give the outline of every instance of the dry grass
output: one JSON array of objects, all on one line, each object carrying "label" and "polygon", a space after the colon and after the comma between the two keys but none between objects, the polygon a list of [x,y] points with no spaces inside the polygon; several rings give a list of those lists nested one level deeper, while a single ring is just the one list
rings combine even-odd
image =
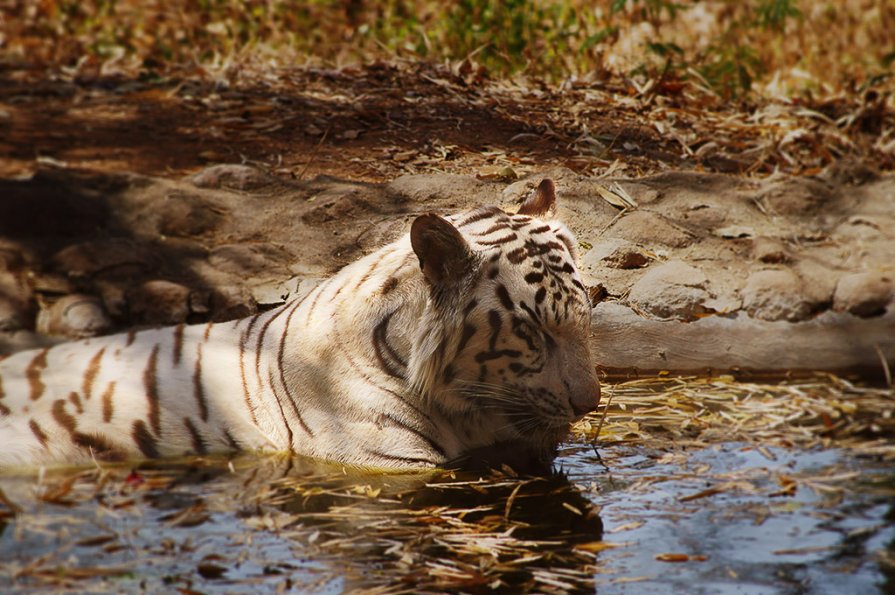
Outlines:
[{"label": "dry grass", "polygon": [[187,2],[120,0],[48,1],[13,0],[0,4],[0,49],[5,63],[23,61],[34,66],[94,66],[98,64],[151,74],[175,65],[219,65],[253,61],[279,66],[316,62],[331,65],[398,59],[458,62],[469,59],[497,77],[521,73],[560,82],[569,77],[661,77],[666,84],[685,79],[698,84],[707,83],[722,94],[741,93],[755,80],[760,91],[771,94],[851,92],[885,82],[892,74],[891,32],[895,26],[895,6],[887,0],[836,1],[782,0],[719,1],[711,2],[656,0],[627,1],[540,0],[536,2],[473,0],[447,4],[421,0],[321,2],[294,3],[286,0],[195,0]]},{"label": "dry grass", "polygon": [[832,375],[823,375],[814,380],[769,384],[735,382],[732,377],[702,378],[651,378],[612,385],[605,390],[600,417],[582,420],[573,431],[588,440],[605,445],[628,443],[655,447],[672,443],[679,446],[701,447],[720,442],[745,442],[763,447],[776,446],[786,448],[845,448],[859,455],[895,460],[895,395],[893,389],[862,387]]}]

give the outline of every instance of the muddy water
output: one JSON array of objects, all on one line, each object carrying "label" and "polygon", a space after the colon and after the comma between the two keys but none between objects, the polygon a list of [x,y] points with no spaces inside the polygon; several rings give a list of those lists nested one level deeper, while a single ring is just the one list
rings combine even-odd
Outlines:
[{"label": "muddy water", "polygon": [[340,592],[379,587],[386,592],[450,591],[477,592],[506,591],[632,593],[888,593],[895,589],[895,477],[892,466],[834,449],[805,451],[724,443],[703,447],[676,445],[659,451],[631,445],[596,449],[585,443],[566,444],[550,477],[520,478],[508,473],[387,475],[358,472],[298,459],[243,457],[237,460],[195,459],[125,468],[61,471],[41,477],[0,477],[5,503],[0,498],[0,591],[61,590],[102,592],[195,590],[205,592]]}]

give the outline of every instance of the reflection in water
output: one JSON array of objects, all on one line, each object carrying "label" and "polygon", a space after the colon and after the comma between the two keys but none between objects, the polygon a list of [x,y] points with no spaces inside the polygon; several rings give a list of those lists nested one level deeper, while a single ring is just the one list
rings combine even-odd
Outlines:
[{"label": "reflection in water", "polygon": [[333,561],[346,571],[345,586],[353,589],[400,585],[407,590],[540,590],[593,590],[594,561],[602,536],[602,523],[596,509],[562,474],[552,473],[538,477],[520,477],[510,472],[439,472],[405,475],[374,475],[346,470],[333,474],[333,467],[295,458],[289,460],[268,501],[290,515],[292,525],[312,532],[317,555],[333,554]]},{"label": "reflection in water", "polygon": [[809,593],[892,592],[895,581],[895,508],[891,464],[838,451],[759,448],[739,443],[722,443],[712,447],[655,451],[638,445],[603,447],[599,455],[582,443],[564,448],[557,462],[566,472],[519,476],[510,471],[386,474],[288,457],[195,458],[144,463],[138,466],[63,470],[41,478],[0,476],[0,593],[37,588],[78,592],[171,591],[274,592],[335,592],[365,590],[376,592],[570,592],[631,593]]}]

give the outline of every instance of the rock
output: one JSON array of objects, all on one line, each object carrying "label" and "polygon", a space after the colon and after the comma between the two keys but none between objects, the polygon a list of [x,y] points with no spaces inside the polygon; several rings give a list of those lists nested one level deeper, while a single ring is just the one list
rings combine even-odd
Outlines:
[{"label": "rock", "polygon": [[159,216],[158,229],[161,234],[178,237],[182,237],[199,235],[215,229],[223,218],[224,209],[199,197],[182,192],[171,192],[166,195],[165,200],[157,205]]},{"label": "rock", "polygon": [[751,238],[755,236],[755,232],[753,228],[749,226],[737,225],[729,225],[715,229],[714,233],[719,237],[726,239],[732,239]]},{"label": "rock", "polygon": [[211,295],[212,321],[217,322],[238,319],[257,313],[257,305],[249,290],[241,286],[225,286],[215,288]]},{"label": "rock", "polygon": [[862,317],[872,317],[884,314],[893,297],[893,282],[891,277],[875,272],[861,272],[842,275],[837,283],[833,298],[833,309],[837,311],[846,311],[854,315]]},{"label": "rock", "polygon": [[174,282],[162,280],[152,280],[144,283],[127,294],[130,313],[138,322],[153,325],[172,325],[181,323],[186,321],[190,313],[189,302],[190,292],[189,288]]},{"label": "rock", "polygon": [[364,192],[359,188],[347,185],[343,185],[339,188],[328,189],[314,195],[313,200],[315,206],[301,216],[301,220],[306,224],[314,226],[332,222],[339,222],[352,219],[365,219],[369,213],[377,211],[381,208],[364,197]]},{"label": "rock", "polygon": [[221,164],[209,167],[187,178],[188,182],[199,188],[226,189],[244,191],[252,191],[279,184],[279,180],[273,176],[256,168],[244,165],[232,164]]},{"label": "rock", "polygon": [[32,327],[32,290],[21,275],[4,270],[0,270],[0,330],[9,331],[23,329]]},{"label": "rock", "polygon": [[686,231],[673,225],[663,217],[655,213],[637,210],[622,217],[610,228],[609,232],[612,237],[621,238],[636,243],[649,246],[657,244],[670,247],[685,247],[694,241],[693,235]]},{"label": "rock", "polygon": [[786,178],[771,184],[759,193],[757,197],[772,214],[802,216],[813,213],[827,204],[835,201],[835,193],[830,186],[819,181],[808,178]]},{"label": "rock", "polygon": [[266,243],[243,243],[222,245],[212,250],[208,259],[209,263],[219,270],[237,275],[243,278],[260,275],[267,276],[274,274],[289,275],[288,265],[293,258],[288,251],[280,247]]},{"label": "rock", "polygon": [[40,311],[37,318],[37,331],[49,335],[78,339],[96,336],[108,332],[112,327],[112,322],[103,307],[101,300],[94,296],[79,294],[72,294],[59,299],[48,308]]},{"label": "rock", "polygon": [[207,290],[195,290],[190,293],[189,302],[189,306],[191,313],[203,316],[207,315],[210,311],[211,292]]},{"label": "rock", "polygon": [[708,279],[700,270],[681,261],[669,261],[646,272],[632,287],[628,296],[628,301],[640,309],[662,318],[675,318],[683,320],[694,320],[701,314],[708,311],[704,304],[711,296],[707,289]]},{"label": "rock", "polygon": [[18,244],[0,236],[0,271],[6,271],[15,272],[19,271],[25,266],[27,258],[24,249]]},{"label": "rock", "polygon": [[286,280],[273,279],[251,286],[251,293],[256,303],[260,305],[276,305],[281,304],[298,294],[304,281],[297,277],[293,277]]},{"label": "rock", "polygon": [[53,267],[72,278],[101,276],[108,277],[133,277],[151,268],[152,257],[147,248],[125,239],[113,238],[104,240],[90,241],[68,246],[55,254],[52,258]]},{"label": "rock", "polygon": [[801,279],[793,271],[780,269],[760,270],[751,274],[741,292],[743,306],[752,317],[772,321],[780,320],[799,321],[808,318],[813,312],[814,308],[812,302],[806,298]]},{"label": "rock", "polygon": [[773,264],[777,264],[789,262],[791,258],[788,250],[785,244],[781,241],[777,239],[764,236],[754,238],[752,245],[752,257],[756,260],[764,263]]},{"label": "rock", "polygon": [[801,279],[803,295],[811,305],[813,314],[829,309],[832,304],[834,292],[839,274],[839,272],[831,269],[824,263],[816,259],[805,258],[797,261],[791,266],[793,271]]},{"label": "rock", "polygon": [[106,310],[111,316],[121,319],[126,317],[127,313],[127,298],[125,289],[119,284],[104,281],[100,281],[96,286]]},{"label": "rock", "polygon": [[42,273],[38,272],[33,275],[31,279],[34,291],[38,293],[60,296],[69,294],[75,292],[74,285],[67,277],[57,273]]},{"label": "rock", "polygon": [[649,257],[635,244],[618,239],[609,238],[596,243],[585,255],[582,260],[584,265],[593,267],[600,266],[622,269],[631,269],[645,267],[649,262]]}]

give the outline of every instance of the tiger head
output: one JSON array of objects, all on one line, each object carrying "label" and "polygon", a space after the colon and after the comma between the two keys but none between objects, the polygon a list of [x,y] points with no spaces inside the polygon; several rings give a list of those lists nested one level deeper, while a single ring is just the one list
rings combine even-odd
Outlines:
[{"label": "tiger head", "polygon": [[562,223],[547,218],[555,209],[554,184],[545,179],[514,215],[492,206],[444,218],[434,214],[421,215],[412,225],[410,240],[430,293],[425,312],[426,322],[417,333],[410,362],[411,381],[420,393],[453,418],[488,429],[490,442],[518,441],[550,451],[567,435],[569,425],[597,407],[600,391],[588,345],[591,311],[589,298],[576,267],[577,251],[574,236]]}]

